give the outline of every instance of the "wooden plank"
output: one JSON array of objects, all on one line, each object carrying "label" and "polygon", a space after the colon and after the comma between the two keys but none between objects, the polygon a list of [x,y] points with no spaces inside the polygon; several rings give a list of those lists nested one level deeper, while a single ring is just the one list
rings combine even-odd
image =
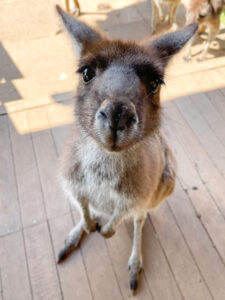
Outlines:
[{"label": "wooden plank", "polygon": [[30,286],[26,261],[23,239],[21,232],[17,232],[4,237],[0,238],[0,261],[1,271],[2,295],[2,299],[7,300],[17,300],[19,299],[28,300],[32,299],[31,289]]},{"label": "wooden plank", "polygon": [[3,291],[1,287],[0,292],[0,300],[3,300]]},{"label": "wooden plank", "polygon": [[[178,299],[182,299],[183,297],[176,282],[174,275],[166,258],[162,248],[160,244],[156,233],[148,216],[144,225],[143,232],[143,241],[142,245],[143,249],[143,255],[144,271],[145,277],[149,285],[154,299],[169,299],[173,300]],[[133,236],[133,229],[131,224],[127,224],[127,228],[131,239]]]},{"label": "wooden plank", "polygon": [[2,275],[1,267],[0,269],[0,300],[3,300],[3,291],[2,282],[2,278],[1,277],[2,277],[1,273]]},{"label": "wooden plank", "polygon": [[66,125],[63,126],[51,128],[52,133],[54,140],[55,145],[56,147],[57,155],[59,156],[61,153],[65,143],[70,134],[70,126]]},{"label": "wooden plank", "polygon": [[225,97],[225,88],[221,88],[220,90]]},{"label": "wooden plank", "polygon": [[[225,96],[224,82],[225,68],[223,67],[222,67],[214,70],[212,71],[214,72],[209,72],[207,73],[208,77],[208,81],[214,82],[214,84],[217,84],[217,82],[222,80],[223,81],[223,85],[222,83],[221,88],[216,90],[215,87],[213,91],[209,91],[209,96],[212,96],[213,93],[213,97],[210,98],[213,100],[213,104],[219,112],[225,119],[225,110],[224,106]],[[217,94],[216,96],[216,92],[218,92]]]},{"label": "wooden plank", "polygon": [[[216,110],[205,93],[200,93],[202,94],[192,95],[189,97],[193,100],[192,101],[197,108],[199,112],[207,122],[209,126],[213,131],[215,135],[225,147],[225,121],[221,116]],[[225,100],[224,103],[225,105]]]},{"label": "wooden plank", "polygon": [[[186,73],[181,76],[177,77],[178,74],[172,74],[177,71],[177,61],[173,63],[169,66],[166,73],[165,78],[166,85],[162,87],[161,97],[162,101],[173,99],[178,97],[182,97],[188,95],[212,90],[222,88],[224,87],[224,78],[223,80],[224,75],[219,74],[220,69],[211,70],[207,70],[204,72],[199,71],[197,72]],[[188,65],[184,63],[186,67]],[[199,68],[199,62],[198,64]]]},{"label": "wooden plank", "polygon": [[225,291],[224,287],[225,283],[225,267],[221,260],[210,239],[208,235],[204,229],[200,221],[197,217],[195,212],[187,196],[182,189],[180,184],[177,181],[177,183],[173,197],[171,197],[169,204],[172,211],[190,249],[192,253],[211,292],[215,300],[216,299],[225,299]]},{"label": "wooden plank", "polygon": [[[64,214],[69,211],[69,206],[68,202],[64,200],[64,196],[62,190],[58,181],[58,164],[57,155],[53,139],[49,128],[42,131],[33,133],[32,135],[36,157],[37,159],[39,171],[44,197],[47,214],[48,218],[51,218],[60,215]],[[46,127],[48,127],[48,122],[46,110],[43,108],[39,108],[41,109],[31,111],[28,117],[29,127],[36,127],[35,123],[45,124]]]},{"label": "wooden plank", "polygon": [[131,292],[130,287],[129,281],[130,279],[130,275],[128,269],[128,260],[131,253],[131,248],[132,246],[131,239],[127,231],[126,227],[123,222],[117,229],[115,235],[111,238],[106,240],[108,250],[116,275],[118,283],[120,287],[121,292],[124,299],[128,299],[132,298],[139,299],[153,299],[151,292],[149,289],[148,283],[145,274],[142,274],[140,278],[139,285],[137,292],[134,297]]},{"label": "wooden plank", "polygon": [[55,263],[54,258],[53,260],[54,255],[52,251],[50,238],[47,223],[43,223],[35,226],[29,227],[24,230],[26,251],[27,251],[27,257],[30,276],[31,283],[33,294],[33,298],[39,300],[62,299],[59,285],[59,281],[57,275]]},{"label": "wooden plank", "polygon": [[61,126],[67,125],[73,123],[74,119],[73,112],[73,106],[69,104],[70,105],[66,104],[71,101],[65,101],[62,103],[55,103],[52,105],[48,105],[45,107],[48,115],[49,124],[51,128]]},{"label": "wooden plank", "polygon": [[[45,212],[41,190],[40,180],[37,167],[33,146],[31,136],[32,135],[28,134],[22,135],[18,133],[16,129],[10,121],[10,131],[14,160],[17,180],[18,188],[18,192],[21,210],[21,215],[24,228],[25,227],[34,224],[43,222],[46,219]],[[26,112],[22,112],[19,114],[17,114],[16,118],[20,118],[19,122],[28,128],[27,120],[26,116]]]},{"label": "wooden plank", "polygon": [[208,77],[210,82],[210,79],[213,83],[214,81],[215,86],[219,84],[222,89],[225,87],[224,82],[225,68],[224,64],[223,67],[221,64],[220,68],[215,68],[211,70],[207,70],[206,74]]},{"label": "wooden plank", "polygon": [[225,159],[224,154],[225,148],[215,135],[211,128],[209,127],[207,123],[198,111],[193,102],[191,98],[187,97],[175,99],[175,103],[185,119],[194,132],[197,137],[220,172],[225,176]]},{"label": "wooden plank", "polygon": [[158,209],[151,212],[151,219],[156,232],[172,270],[175,276],[177,284],[178,284],[183,295],[184,299],[201,300],[212,299],[207,287],[192,255],[184,239],[182,234],[179,229],[168,206],[167,202],[171,202],[173,196],[166,202],[162,203]]},{"label": "wooden plank", "polygon": [[203,71],[205,72],[197,72],[192,75],[196,78],[195,79],[196,85],[199,85],[200,89],[197,92],[206,91],[222,88],[224,87],[224,74],[223,77],[220,73],[220,69],[222,68],[215,69],[217,68],[212,68],[214,69],[210,69]]},{"label": "wooden plank", "polygon": [[[181,181],[183,188],[187,191],[190,198],[195,208],[197,216],[202,219],[201,221],[206,229],[213,243],[216,247],[225,264],[225,220],[223,216],[208,191],[204,183],[202,183],[198,173],[194,166],[189,159],[184,150],[185,149],[185,145],[182,147],[175,138],[176,134],[175,128],[171,126],[168,137],[169,137],[170,145],[174,148],[174,152],[176,152],[176,158],[179,166],[178,171],[179,177]],[[215,265],[213,268],[221,268],[219,267]],[[214,271],[210,269],[209,271]]]},{"label": "wooden plank", "polygon": [[105,242],[101,236],[97,233],[93,233],[83,242],[82,247],[82,251],[90,282],[92,291],[95,299],[103,300],[104,299],[123,299],[114,272],[106,247]]},{"label": "wooden plank", "polygon": [[[123,299],[114,271],[113,267],[111,263],[104,238],[97,233],[92,233],[83,240],[81,246],[81,251],[86,268],[90,284],[94,299],[103,300],[118,299]],[[79,219],[79,215],[77,210],[73,210],[73,215],[77,223]]]},{"label": "wooden plank", "polygon": [[[225,296],[223,287],[225,283],[225,269],[224,265],[225,259],[225,239],[224,235],[225,227],[225,221],[221,213],[218,209],[210,194],[208,192],[204,184],[196,184],[197,182],[201,182],[197,171],[191,164],[184,151],[188,148],[193,148],[190,152],[190,156],[196,153],[196,149],[192,147],[192,144],[189,144],[190,139],[186,139],[186,135],[184,130],[178,134],[175,125],[170,128],[168,136],[171,144],[175,150],[179,168],[179,176],[183,185],[187,190],[190,198],[195,208],[197,213],[193,212],[192,207],[188,204],[188,200],[184,201],[185,195],[175,197],[176,201],[173,206],[174,208],[174,215],[181,221],[180,225],[188,243],[189,243],[205,279],[215,299],[220,299]],[[183,134],[183,149],[179,144],[174,137],[179,137]],[[168,113],[174,120],[175,116],[180,125],[180,119],[169,109]],[[205,234],[201,225],[201,221],[208,232]],[[215,274],[221,273],[219,281],[216,280]],[[193,232],[195,232],[196,239],[194,239]],[[218,255],[214,247],[220,254],[220,258]],[[200,222],[198,222],[196,217],[200,218]],[[171,120],[169,125],[174,124]],[[209,240],[207,233],[211,236]],[[203,250],[208,248],[207,252]],[[190,223],[187,219],[192,220]],[[223,186],[225,182],[223,179]],[[198,246],[196,243],[198,240]]]},{"label": "wooden plank", "polygon": [[204,185],[198,188],[198,190],[191,190],[187,192],[194,205],[196,209],[198,218],[201,218],[201,221],[209,234],[212,241],[213,247],[215,247],[219,253],[221,258],[223,262],[220,267],[214,265],[210,272],[213,272],[213,269],[216,268],[223,270],[223,280],[221,277],[221,281],[224,282],[225,280],[224,268],[223,264],[225,263],[225,234],[224,236],[225,228],[225,221],[220,212],[215,205],[208,192]]},{"label": "wooden plank", "polygon": [[[170,135],[174,138],[176,136],[183,147],[189,158],[192,162],[201,178],[202,182],[207,184],[207,189],[209,190],[222,214],[225,218],[225,199],[223,196],[225,193],[224,177],[220,173],[210,159],[207,153],[187,123],[184,119],[176,106],[173,102],[167,102],[165,111],[168,112],[165,114],[166,120],[165,119],[166,124],[172,127],[173,134]],[[190,177],[188,174],[191,171],[187,172],[183,172],[182,175],[187,174],[186,178],[186,183],[193,178],[197,178],[193,174]],[[186,188],[190,188],[194,185],[190,185]],[[185,181],[182,181],[183,186]],[[194,182],[191,184],[197,184]]]},{"label": "wooden plank", "polygon": [[165,84],[162,88],[161,98],[162,100],[163,101],[180,97],[194,93],[204,90],[204,86],[201,85],[203,84],[197,84],[195,78],[195,74],[187,74],[183,76],[178,78],[170,74],[170,70],[168,70],[166,74],[165,78],[166,86]]},{"label": "wooden plank", "polygon": [[[76,252],[72,253],[70,257],[66,261],[61,264],[57,266],[60,278],[62,289],[63,295],[63,299],[68,300],[83,299],[87,300],[92,299],[92,296],[85,267],[81,253],[79,248]],[[51,233],[53,241],[55,256],[56,261],[58,256],[59,251],[63,248],[65,239],[67,235],[74,225],[72,221],[71,213],[55,218],[50,221],[50,225]]]},{"label": "wooden plank", "polygon": [[[172,69],[170,66],[171,73],[173,76],[182,77],[187,74],[199,73],[204,75],[205,73],[214,71],[215,68],[220,68],[225,65],[224,50],[224,48],[222,52],[222,57],[219,57],[211,59],[206,59],[206,60],[199,63],[196,59],[196,55],[194,58],[193,56],[192,62],[188,63],[183,60],[183,55],[185,54],[185,50],[181,51],[176,56],[176,57],[171,63]],[[203,43],[195,43],[197,44],[192,47],[192,53],[196,54],[202,51],[203,49]],[[224,83],[221,78],[217,83],[218,85]],[[202,84],[204,87],[204,76],[202,79]],[[224,40],[224,37],[222,37],[222,40]],[[212,83],[211,81],[211,85],[212,87]]]},{"label": "wooden plank", "polygon": [[14,168],[12,152],[9,133],[8,120],[8,116],[1,116],[0,119],[0,154],[0,170],[1,168],[0,177],[0,218],[1,222],[0,229],[0,236],[5,235],[12,232],[18,231],[21,225],[19,206],[18,202],[17,187]]},{"label": "wooden plank", "polygon": [[216,109],[217,111],[223,118],[225,121],[225,96],[222,91],[224,90],[220,89],[217,89],[219,90],[215,90],[209,91],[207,92],[207,96],[208,96],[212,104]]},{"label": "wooden plank", "polygon": [[157,234],[154,230],[149,218],[147,218],[146,223],[144,227],[143,234],[143,254],[145,259],[146,265],[144,270],[153,294],[154,299],[182,299],[183,297],[176,282],[175,277],[171,269],[160,244],[157,238]]}]

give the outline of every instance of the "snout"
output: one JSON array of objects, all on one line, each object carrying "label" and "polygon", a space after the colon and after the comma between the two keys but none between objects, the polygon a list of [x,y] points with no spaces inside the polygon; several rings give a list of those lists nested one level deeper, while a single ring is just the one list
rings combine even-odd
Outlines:
[{"label": "snout", "polygon": [[111,130],[114,131],[127,129],[133,125],[137,122],[137,116],[135,106],[131,103],[130,103],[123,101],[115,101],[105,100],[101,106],[100,110],[98,112],[98,117],[103,124]]},{"label": "snout", "polygon": [[137,126],[138,121],[138,117],[135,106],[132,102],[126,99],[115,100],[111,99],[104,100],[96,114],[96,119],[98,135],[101,141],[105,147],[114,151],[121,149],[127,145],[132,142],[132,137]]}]

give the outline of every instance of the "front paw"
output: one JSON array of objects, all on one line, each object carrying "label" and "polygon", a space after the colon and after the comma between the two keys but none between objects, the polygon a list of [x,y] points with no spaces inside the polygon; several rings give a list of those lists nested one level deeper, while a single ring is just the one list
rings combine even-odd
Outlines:
[{"label": "front paw", "polygon": [[96,229],[104,238],[108,238],[112,237],[115,233],[115,229],[112,227],[108,227],[107,224],[103,226],[102,226],[98,223],[97,222]]}]

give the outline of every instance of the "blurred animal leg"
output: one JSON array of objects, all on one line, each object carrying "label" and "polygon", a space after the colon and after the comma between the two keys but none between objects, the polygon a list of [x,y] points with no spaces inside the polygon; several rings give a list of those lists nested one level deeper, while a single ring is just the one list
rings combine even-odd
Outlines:
[{"label": "blurred animal leg", "polygon": [[196,33],[189,41],[187,44],[187,50],[186,55],[184,55],[183,59],[187,62],[191,61],[192,59],[191,48],[193,44],[196,37]]},{"label": "blurred animal leg", "polygon": [[77,16],[81,15],[80,14],[80,6],[78,0],[73,0],[75,8],[73,12],[73,14],[75,14]]},{"label": "blurred animal leg", "polygon": [[209,32],[208,39],[202,52],[198,58],[198,59],[196,60],[201,61],[205,60],[206,56],[207,53],[211,43],[214,39],[219,29],[220,22],[218,18],[214,24],[209,26]]},{"label": "blurred animal leg", "polygon": [[66,8],[66,10],[69,14],[70,12],[70,5],[69,1],[71,0],[65,0]]},{"label": "blurred animal leg", "polygon": [[156,26],[158,22],[159,17],[158,8],[155,3],[154,0],[152,2],[152,32],[155,32]]},{"label": "blurred animal leg", "polygon": [[138,278],[143,266],[142,253],[142,234],[143,226],[145,222],[146,218],[146,212],[141,212],[143,213],[136,214],[134,217],[134,222],[133,220],[134,225],[133,242],[132,250],[128,263],[128,267],[130,271],[130,287],[132,291],[136,290],[136,289],[138,285]]},{"label": "blurred animal leg", "polygon": [[172,10],[170,18],[170,24],[172,25],[173,29],[174,30],[175,30],[179,27],[178,26],[176,22],[176,15],[177,9],[179,4],[175,4],[172,6]]}]

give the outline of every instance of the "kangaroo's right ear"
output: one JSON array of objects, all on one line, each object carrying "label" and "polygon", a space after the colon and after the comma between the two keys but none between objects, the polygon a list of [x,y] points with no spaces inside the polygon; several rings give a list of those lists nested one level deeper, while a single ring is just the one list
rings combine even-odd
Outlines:
[{"label": "kangaroo's right ear", "polygon": [[56,9],[61,19],[64,26],[72,39],[75,49],[77,55],[80,56],[83,50],[91,44],[98,41],[102,40],[102,39],[101,35],[87,25],[82,22],[75,19],[75,18],[63,11],[59,5],[56,5]]}]

